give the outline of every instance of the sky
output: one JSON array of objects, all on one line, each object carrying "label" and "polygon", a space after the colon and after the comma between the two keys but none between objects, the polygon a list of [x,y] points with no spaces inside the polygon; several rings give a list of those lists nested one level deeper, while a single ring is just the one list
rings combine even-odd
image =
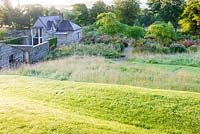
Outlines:
[{"label": "sky", "polygon": [[[29,4],[34,4],[49,5],[55,5],[53,6],[60,5],[58,6],[63,5],[64,5],[68,6],[76,3],[84,3],[88,5],[89,6],[91,6],[96,0],[11,0],[13,4],[14,5],[16,6],[18,2],[19,1],[20,3],[20,5]],[[144,4],[148,1],[146,0],[140,0],[141,6],[142,7],[146,7],[146,4]],[[107,3],[107,4],[111,4],[113,0],[105,0],[103,1]]]}]

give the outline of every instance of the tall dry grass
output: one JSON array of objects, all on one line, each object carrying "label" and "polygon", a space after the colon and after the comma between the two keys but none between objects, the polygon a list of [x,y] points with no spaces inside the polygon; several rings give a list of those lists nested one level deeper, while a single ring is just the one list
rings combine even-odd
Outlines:
[{"label": "tall dry grass", "polygon": [[182,90],[200,92],[200,76],[197,74],[200,74],[200,68],[186,67],[173,66],[165,65],[159,65],[139,63],[125,62],[115,61],[99,57],[88,57],[86,56],[82,57],[76,56],[44,62],[33,65],[25,65],[19,69],[15,71],[3,72],[9,74],[21,75],[39,77],[52,79],[63,80],[77,81],[84,82],[107,83],[116,84],[130,85],[142,87],[155,88],[165,89]]}]

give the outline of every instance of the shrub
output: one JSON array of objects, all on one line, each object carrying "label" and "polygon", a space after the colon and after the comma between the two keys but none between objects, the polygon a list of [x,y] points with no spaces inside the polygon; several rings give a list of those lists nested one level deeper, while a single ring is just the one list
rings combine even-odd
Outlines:
[{"label": "shrub", "polygon": [[5,35],[8,30],[6,30],[8,29],[3,27],[1,28],[0,29],[0,40],[4,40]]},{"label": "shrub", "polygon": [[194,46],[191,46],[188,48],[190,52],[197,52],[198,50],[198,46],[192,45]]},{"label": "shrub", "polygon": [[48,39],[48,40],[50,48],[50,50],[54,50],[57,46],[57,38],[52,38]]},{"label": "shrub", "polygon": [[163,47],[161,48],[160,49],[160,53],[169,54],[170,54],[170,48],[168,47]]},{"label": "shrub", "polygon": [[171,23],[167,23],[156,21],[158,22],[153,23],[150,27],[149,25],[148,31],[148,35],[151,36],[155,37],[159,42],[160,44],[164,45],[168,45],[171,41],[175,39],[176,35],[174,31],[173,25]]},{"label": "shrub", "polygon": [[108,44],[109,45],[103,44],[99,44],[85,45],[81,44],[77,45],[73,44],[62,48],[58,48],[50,52],[46,58],[45,59],[47,60],[60,58],[65,57],[71,55],[77,55],[84,56],[82,55],[99,56],[104,56],[110,58],[114,58],[123,57],[123,55],[121,53],[122,46],[119,44],[114,45]]},{"label": "shrub", "polygon": [[132,26],[127,26],[125,33],[125,34],[127,37],[136,39],[143,38],[145,35],[145,29],[141,27],[136,26],[130,27]]},{"label": "shrub", "polygon": [[144,46],[145,42],[145,40],[143,39],[138,39],[137,41],[136,39],[132,45],[133,47],[137,47]]},{"label": "shrub", "polygon": [[190,39],[192,36],[192,34],[188,32],[177,32],[176,37],[176,38],[177,41],[181,40]]},{"label": "shrub", "polygon": [[191,40],[182,40],[178,42],[178,44],[182,44],[187,48],[193,46],[198,46],[198,42],[194,40],[190,39]]},{"label": "shrub", "polygon": [[23,43],[23,38],[21,37],[16,37],[18,38],[13,38],[6,40],[1,41],[1,43],[10,44],[22,45]]},{"label": "shrub", "polygon": [[160,46],[159,48],[160,44],[154,43],[146,43],[144,46],[145,50],[151,52],[156,53],[160,53]]},{"label": "shrub", "polygon": [[170,52],[173,53],[183,53],[187,52],[187,50],[185,46],[181,44],[174,44],[176,43],[170,45]]}]

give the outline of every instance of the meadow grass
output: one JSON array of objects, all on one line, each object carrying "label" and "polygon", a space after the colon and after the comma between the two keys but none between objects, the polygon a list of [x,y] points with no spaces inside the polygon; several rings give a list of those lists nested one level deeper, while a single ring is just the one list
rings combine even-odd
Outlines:
[{"label": "meadow grass", "polygon": [[107,83],[115,84],[130,85],[142,87],[153,88],[179,90],[187,91],[200,92],[200,68],[195,67],[191,67],[179,65],[169,65],[153,64],[149,64],[138,62],[127,62],[115,61],[99,57],[85,57],[73,56],[75,57],[70,57],[56,60],[48,61],[40,63],[33,65],[26,65],[19,69],[15,71],[4,72],[4,74],[11,74],[29,76],[39,77],[60,80],[66,80],[82,82]]},{"label": "meadow grass", "polygon": [[164,54],[160,54],[144,53],[136,53],[131,55],[130,57],[130,61],[134,61],[144,63],[158,64],[173,65],[180,65],[196,67],[200,67],[200,52],[195,52],[197,53],[190,53],[174,54],[167,54],[169,55]]},{"label": "meadow grass", "polygon": [[127,86],[87,83],[82,83],[66,81],[51,80],[38,78],[18,76],[10,76],[0,75],[0,133],[13,133],[17,134],[28,133],[36,134],[41,133],[89,133],[93,134],[97,133],[101,134],[106,133],[156,133],[187,134],[198,133],[200,130],[199,122],[200,124],[200,94],[196,93],[179,91],[154,90]]}]

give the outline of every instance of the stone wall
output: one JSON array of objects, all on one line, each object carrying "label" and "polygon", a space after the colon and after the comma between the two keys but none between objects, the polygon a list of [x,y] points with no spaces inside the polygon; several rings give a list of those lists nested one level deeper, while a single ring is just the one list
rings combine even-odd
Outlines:
[{"label": "stone wall", "polygon": [[6,37],[10,37],[8,38],[15,37],[19,37],[24,36],[31,35],[30,30],[10,30],[6,33]]},{"label": "stone wall", "polygon": [[56,34],[55,37],[57,37],[58,41],[58,42],[57,46],[60,47],[64,45],[65,45],[73,43],[79,43],[81,41],[82,37],[82,29],[79,30],[70,32],[69,32],[65,34]]},{"label": "stone wall", "polygon": [[49,49],[49,43],[48,42],[44,42],[42,43],[32,47],[31,51],[29,51],[29,58],[31,63],[37,62],[41,60],[46,56],[48,55],[50,47]]},{"label": "stone wall", "polygon": [[20,49],[15,49],[15,48],[5,44],[0,44],[0,69],[9,68],[16,68],[20,66],[22,63],[23,65],[23,59],[24,59],[23,55],[23,51],[19,50]]},{"label": "stone wall", "polygon": [[11,45],[15,48],[20,49],[24,52],[24,62],[27,63],[34,63],[39,61],[43,59],[49,52],[49,44],[48,42],[44,42],[42,43],[34,46],[30,45]]}]

